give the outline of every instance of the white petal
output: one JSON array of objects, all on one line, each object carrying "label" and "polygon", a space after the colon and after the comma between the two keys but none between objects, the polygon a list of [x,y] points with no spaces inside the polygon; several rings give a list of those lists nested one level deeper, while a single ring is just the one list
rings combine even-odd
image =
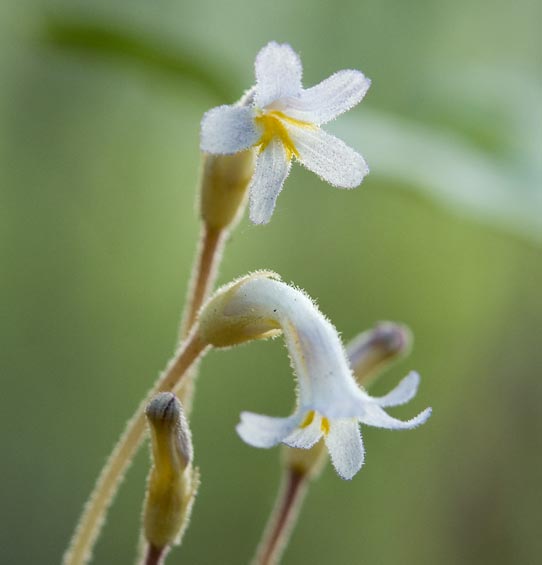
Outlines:
[{"label": "white petal", "polygon": [[303,415],[296,412],[296,413],[288,418],[278,418],[261,415],[249,412],[243,412],[241,415],[241,421],[236,427],[237,432],[243,441],[252,446],[262,448],[270,448],[282,442],[298,425]]},{"label": "white petal", "polygon": [[253,223],[260,224],[268,223],[271,217],[275,207],[277,197],[281,190],[284,182],[289,173],[291,165],[291,161],[287,156],[283,143],[279,139],[274,139],[269,144],[258,156],[256,163],[255,170],[250,187],[250,218]]},{"label": "white petal", "polygon": [[400,381],[400,382],[395,388],[383,397],[373,397],[373,399],[380,407],[389,407],[402,405],[408,403],[416,394],[420,381],[420,377],[418,373],[413,371]]},{"label": "white petal", "polygon": [[364,449],[358,423],[356,420],[349,419],[345,420],[335,420],[331,423],[329,432],[325,437],[325,442],[331,458],[334,467],[341,478],[349,480],[359,471],[363,464],[364,460]]},{"label": "white petal", "polygon": [[255,63],[256,85],[255,105],[259,108],[263,108],[274,101],[283,97],[290,96],[294,97],[299,95],[301,88],[302,67],[300,59],[293,49],[287,44],[279,44],[275,42],[269,42],[257,55]]},{"label": "white petal", "polygon": [[353,377],[337,330],[321,313],[310,299],[294,289],[290,290],[284,283],[272,285],[265,283],[259,286],[268,286],[270,297],[280,292],[280,300],[274,298],[276,316],[280,316],[285,340],[294,370],[297,376],[300,404],[305,407],[309,406],[319,414],[333,419],[338,418],[356,417],[364,414],[364,403],[367,397],[358,387]]},{"label": "white petal", "polygon": [[286,98],[280,102],[284,112],[289,116],[296,119],[320,125],[328,122],[357,105],[364,97],[371,83],[361,72],[354,70],[343,70],[334,74],[314,87],[302,91],[298,98]]},{"label": "white petal", "polygon": [[282,441],[287,445],[294,448],[299,448],[308,449],[315,445],[321,437],[323,433],[321,427],[322,418],[319,414],[315,414],[310,424],[305,427],[298,427]]},{"label": "white petal", "polygon": [[215,154],[232,154],[246,149],[257,143],[261,135],[260,129],[255,126],[253,119],[253,109],[245,107],[224,105],[212,109],[204,115],[201,124],[201,136],[200,147],[202,151]]},{"label": "white petal", "polygon": [[344,188],[352,188],[358,186],[369,171],[363,157],[340,140],[318,128],[312,128],[289,126],[288,129],[295,146],[299,154],[299,160],[305,167],[318,175],[333,186]]},{"label": "white petal", "polygon": [[426,409],[414,418],[404,421],[399,420],[388,415],[381,407],[376,404],[369,404],[365,407],[367,412],[360,418],[360,422],[369,425],[376,427],[390,429],[412,429],[424,423],[428,419],[431,414],[431,408]]},{"label": "white petal", "polygon": [[298,398],[305,411],[313,410],[330,419],[363,416],[365,403],[373,403],[372,399],[360,389],[354,379],[339,336],[336,329],[322,314],[308,296],[301,291],[278,280],[265,277],[250,277],[241,283],[237,283],[237,290],[229,294],[227,306],[223,307],[224,315],[233,322],[236,317],[245,324],[253,320],[264,321],[267,325],[271,319],[282,328],[285,340],[298,383]]}]

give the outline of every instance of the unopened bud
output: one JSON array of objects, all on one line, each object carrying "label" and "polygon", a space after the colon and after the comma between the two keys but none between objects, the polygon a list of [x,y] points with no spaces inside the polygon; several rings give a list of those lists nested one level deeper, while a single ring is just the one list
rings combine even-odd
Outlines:
[{"label": "unopened bud", "polygon": [[263,339],[277,335],[281,332],[280,325],[277,319],[271,315],[268,309],[254,307],[243,302],[243,287],[247,282],[263,278],[279,279],[275,273],[266,271],[258,271],[258,272],[245,276],[219,289],[204,306],[199,314],[198,333],[203,342],[218,348],[228,347],[256,339]]},{"label": "unopened bud", "polygon": [[152,551],[161,551],[179,542],[189,520],[194,499],[199,482],[197,470],[192,468],[193,451],[190,431],[180,403],[173,393],[165,392],[155,396],[145,410],[151,434],[153,465],[148,479],[147,492],[143,516],[145,536]]},{"label": "unopened bud", "polygon": [[245,207],[248,192],[247,190],[254,171],[255,155],[252,149],[247,150],[233,155],[218,155],[204,154],[203,159],[200,202],[200,211],[202,219],[208,228],[218,230],[224,229],[233,226],[239,219]]},{"label": "unopened bud", "polygon": [[412,336],[410,330],[405,326],[390,322],[381,322],[375,328],[362,333],[351,341],[346,348],[351,367],[358,382],[365,385],[367,380],[374,376],[395,361],[407,354],[410,350],[412,342]]}]

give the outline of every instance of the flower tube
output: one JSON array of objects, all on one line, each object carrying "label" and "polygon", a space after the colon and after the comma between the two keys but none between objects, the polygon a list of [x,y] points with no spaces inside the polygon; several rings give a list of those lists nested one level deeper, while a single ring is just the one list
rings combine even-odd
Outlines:
[{"label": "flower tube", "polygon": [[273,417],[247,412],[242,413],[237,432],[246,443],[256,447],[269,448],[280,443],[297,448],[309,449],[323,437],[335,469],[342,478],[351,479],[360,469],[364,460],[364,450],[359,427],[359,423],[389,429],[411,429],[425,422],[431,414],[430,407],[411,420],[401,421],[391,416],[383,409],[406,403],[416,394],[420,376],[415,371],[406,376],[393,391],[380,398],[370,396],[357,384],[337,331],[305,293],[279,280],[273,273],[261,272],[243,278],[220,290],[202,311],[200,319],[200,337],[214,347],[225,347],[253,339],[273,336],[282,331],[297,379],[298,387],[297,407],[291,416],[284,418]]}]

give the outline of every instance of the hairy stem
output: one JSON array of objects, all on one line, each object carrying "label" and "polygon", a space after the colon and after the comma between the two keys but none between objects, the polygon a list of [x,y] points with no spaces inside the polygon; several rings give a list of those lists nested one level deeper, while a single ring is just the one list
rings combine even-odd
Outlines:
[{"label": "hairy stem", "polygon": [[166,391],[174,391],[187,371],[206,349],[206,345],[202,342],[194,330],[188,337],[183,345],[171,361],[150,392],[140,405],[131,419],[100,474],[97,482],[85,506],[81,517],[68,549],[63,558],[64,565],[80,565],[88,562],[108,509],[117,491],[124,474],[132,460],[143,439],[146,429],[144,411],[146,406],[152,397],[159,392]]},{"label": "hairy stem", "polygon": [[[297,521],[310,481],[319,474],[327,458],[327,454],[324,443],[321,441],[310,449],[305,451],[302,456],[293,457],[298,449],[286,447],[286,463],[283,468],[283,476],[280,489],[277,494],[276,501],[262,536],[253,565],[275,565],[279,563]],[[369,377],[373,375],[375,360],[382,364],[374,343],[377,339],[390,338],[387,334],[382,336],[382,327],[379,334],[365,335],[364,341],[354,340],[346,347],[350,363],[354,368],[358,383],[367,386]],[[397,346],[397,351],[387,355],[392,360],[397,354],[401,353],[402,347]],[[405,330],[395,328],[397,332]],[[372,342],[367,338],[372,336]],[[390,359],[383,360],[389,363]],[[382,345],[377,343],[377,347]]]},{"label": "hairy stem", "polygon": [[195,321],[198,313],[203,303],[214,286],[223,249],[227,235],[227,230],[214,228],[208,226],[203,224],[201,230],[201,237],[194,266],[184,312],[181,325],[180,336],[182,341],[189,332]]},{"label": "hairy stem", "polygon": [[[196,320],[198,313],[214,286],[218,272],[218,268],[222,258],[222,254],[228,234],[227,228],[213,228],[202,222],[200,240],[197,247],[196,258],[194,263],[180,328],[180,342],[187,336]],[[178,395],[187,414],[191,412],[195,381],[198,371],[198,366],[194,365],[184,379],[178,391]]]},{"label": "hairy stem", "polygon": [[309,479],[307,475],[292,468],[285,468],[284,470],[281,488],[277,497],[277,501],[267,525],[255,559],[253,565],[274,565],[278,564],[294,526],[306,492]]}]

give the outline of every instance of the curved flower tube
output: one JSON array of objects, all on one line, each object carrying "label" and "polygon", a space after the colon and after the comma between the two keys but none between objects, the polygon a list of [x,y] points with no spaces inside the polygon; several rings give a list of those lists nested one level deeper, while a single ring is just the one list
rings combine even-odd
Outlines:
[{"label": "curved flower tube", "polygon": [[302,67],[300,59],[289,45],[270,42],[258,53],[255,63],[256,86],[248,92],[241,103],[213,108],[204,115],[201,126],[201,150],[213,154],[232,154],[252,148],[257,148],[258,156],[250,187],[250,219],[257,224],[269,222],[275,207],[276,200],[288,175],[294,157],[307,168],[332,185],[341,188],[352,188],[358,186],[369,171],[363,157],[340,140],[322,130],[320,126],[334,119],[360,102],[370,86],[370,80],[357,70],[341,70],[312,88],[302,89]]},{"label": "curved flower tube", "polygon": [[289,418],[277,418],[243,411],[236,431],[245,442],[255,447],[268,448],[283,443],[291,447],[308,449],[323,437],[335,469],[342,478],[351,479],[360,469],[364,460],[364,450],[358,423],[389,429],[410,429],[423,424],[432,413],[429,407],[413,419],[402,421],[392,417],[383,409],[406,403],[415,396],[419,382],[419,375],[413,372],[406,376],[393,391],[382,397],[371,397],[357,384],[342,344],[336,329],[323,315],[309,297],[300,290],[282,282],[272,273],[256,273],[242,279],[223,289],[202,310],[200,324],[203,339],[216,347],[224,347],[259,337],[274,335],[282,329],[298,384],[297,408]]}]

